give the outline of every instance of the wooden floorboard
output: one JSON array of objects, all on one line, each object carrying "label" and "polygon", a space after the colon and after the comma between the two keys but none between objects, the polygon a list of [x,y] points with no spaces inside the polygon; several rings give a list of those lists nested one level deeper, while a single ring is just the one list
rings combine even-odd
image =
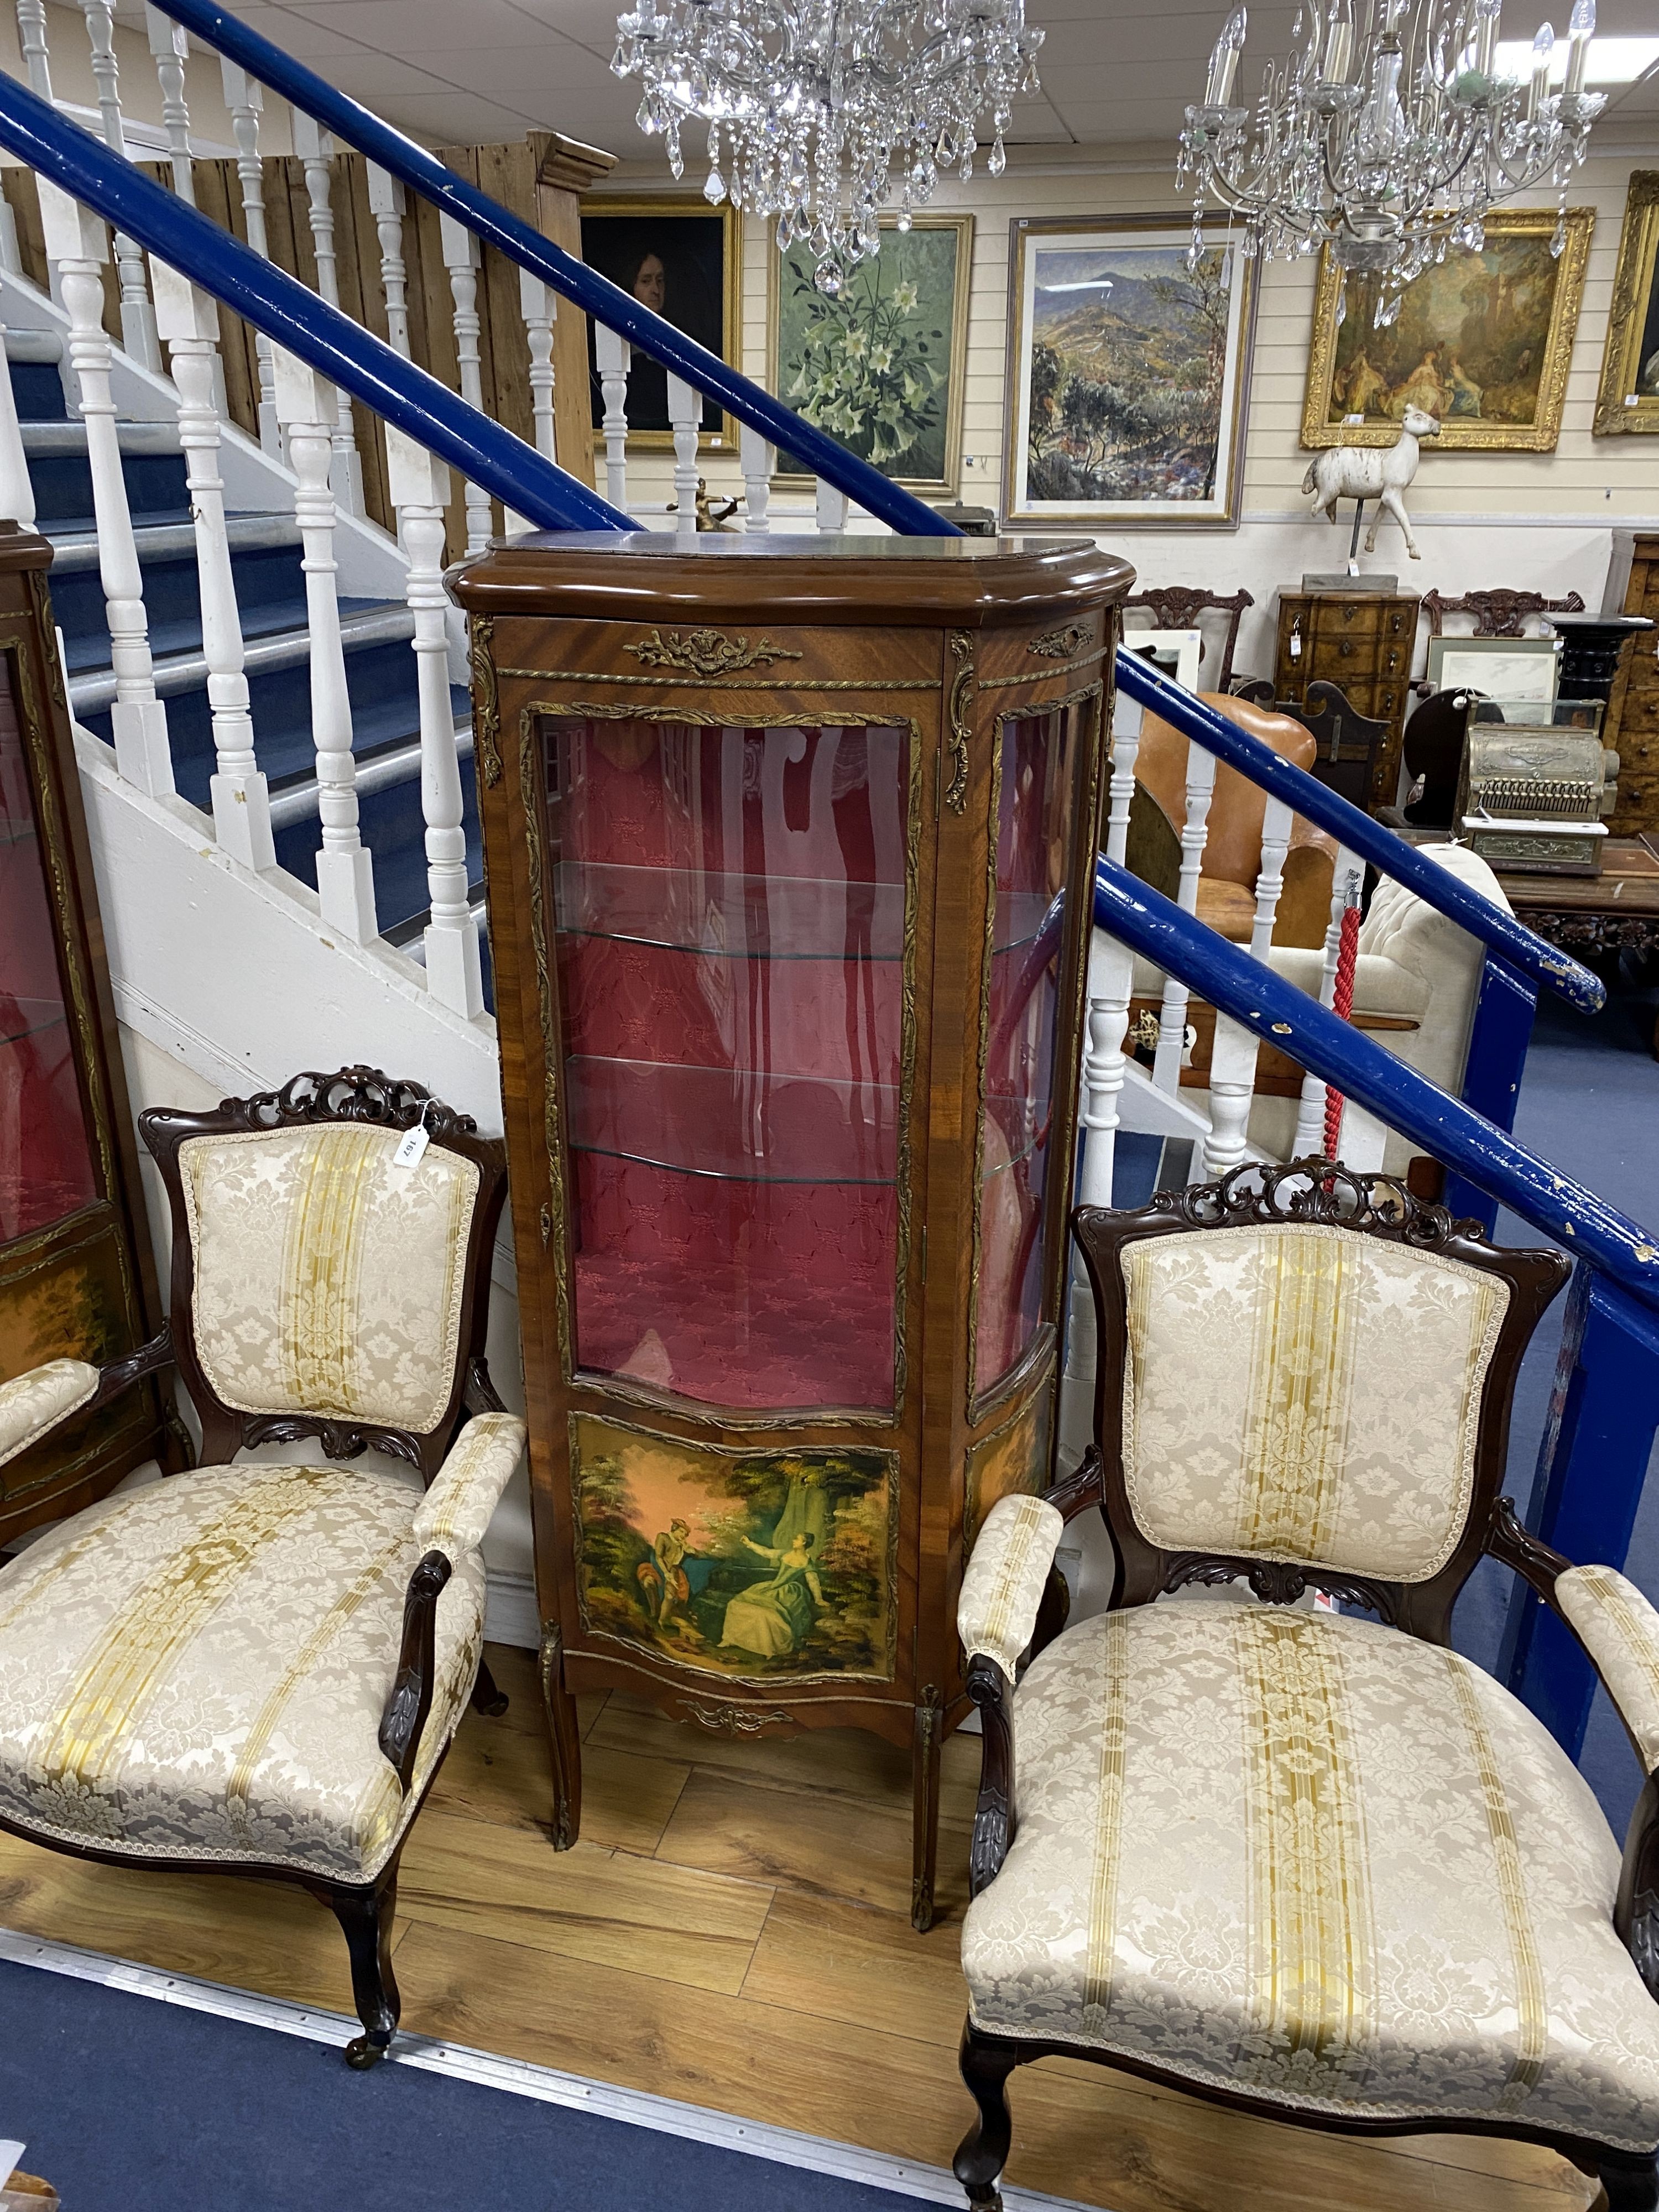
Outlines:
[{"label": "wooden floorboard", "polygon": [[[908,1758],[890,1745],[855,1733],[819,1732],[774,1744],[706,1735],[623,1693],[582,1702],[585,1796],[582,1842],[565,1855],[550,1848],[547,1755],[533,1664],[527,1654],[491,1650],[492,1666],[513,1704],[499,1720],[470,1715],[404,1856],[394,1954],[407,2027],[622,2085],[943,2166],[971,2114],[954,2069],[964,2000],[957,1960],[978,1745],[959,1736],[945,1747],[939,1925],[924,1937],[909,1929]],[[1544,2151],[1451,2136],[1368,2145],[1227,2115],[1186,2097],[1068,2059],[1024,2069],[1014,2078],[1012,2182],[1119,2212],[1580,2212],[1594,2194],[1584,2179]],[[96,1867],[0,1836],[0,1923],[164,1968],[349,2013],[344,1947],[329,1915],[302,1893],[276,1884]]]}]

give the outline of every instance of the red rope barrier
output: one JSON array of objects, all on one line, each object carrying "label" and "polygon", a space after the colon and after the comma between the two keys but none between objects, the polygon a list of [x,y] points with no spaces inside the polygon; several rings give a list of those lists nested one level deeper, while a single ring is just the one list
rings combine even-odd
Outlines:
[{"label": "red rope barrier", "polygon": [[[1345,1022],[1352,1018],[1355,969],[1361,917],[1358,902],[1351,896],[1351,902],[1346,907],[1341,919],[1340,944],[1332,1011]],[[1337,1161],[1345,1104],[1344,1094],[1328,1084],[1326,1092],[1323,1149],[1326,1158]]]}]

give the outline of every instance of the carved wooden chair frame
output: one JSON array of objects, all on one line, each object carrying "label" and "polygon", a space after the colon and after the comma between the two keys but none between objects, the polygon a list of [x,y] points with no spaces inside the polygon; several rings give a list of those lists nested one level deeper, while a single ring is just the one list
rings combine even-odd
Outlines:
[{"label": "carved wooden chair frame", "polygon": [[[1188,629],[1195,627],[1197,615],[1206,611],[1218,611],[1231,616],[1223,641],[1219,673],[1212,689],[1224,694],[1230,690],[1237,635],[1243,612],[1255,604],[1254,596],[1243,588],[1231,596],[1222,596],[1204,589],[1180,586],[1147,588],[1125,599],[1124,609],[1152,612],[1156,628]],[[1205,653],[1200,646],[1200,663]]]},{"label": "carved wooden chair frame", "polygon": [[1576,591],[1561,599],[1551,599],[1536,592],[1497,587],[1447,599],[1433,589],[1425,593],[1420,602],[1431,639],[1443,635],[1444,616],[1449,613],[1469,614],[1476,619],[1474,637],[1521,637],[1528,617],[1584,611],[1584,601]]},{"label": "carved wooden chair frame", "polygon": [[[201,1465],[227,1464],[241,1447],[315,1437],[330,1461],[355,1458],[369,1448],[406,1461],[429,1486],[465,1416],[506,1410],[489,1378],[485,1352],[490,1264],[507,1183],[504,1146],[478,1136],[475,1121],[434,1099],[422,1085],[359,1065],[329,1074],[302,1072],[276,1091],[225,1099],[210,1113],[152,1109],[138,1116],[139,1131],[161,1173],[172,1212],[173,1246],[169,1321],[148,1345],[102,1369],[93,1405],[103,1404],[143,1379],[176,1368],[202,1419]],[[195,1262],[179,1158],[180,1146],[191,1138],[331,1123],[368,1123],[404,1131],[423,1124],[430,1144],[472,1161],[480,1178],[468,1234],[454,1376],[444,1413],[430,1434],[308,1415],[252,1416],[228,1406],[210,1386],[198,1357],[192,1317]],[[206,1857],[150,1856],[51,1840],[0,1815],[0,1830],[80,1859],[174,1871],[211,1871],[298,1883],[333,1910],[349,1946],[355,2002],[365,2031],[345,2052],[354,2068],[373,2066],[390,2045],[401,2007],[390,1955],[400,1845],[371,1886],[334,1883],[279,1862],[230,1863]],[[437,1601],[453,1571],[446,1554],[433,1549],[417,1562],[408,1585],[396,1673],[382,1715],[378,1742],[408,1795],[434,1697]],[[475,1709],[494,1717],[507,1705],[482,1662],[471,1700]],[[439,1759],[422,1786],[422,1803],[443,1761]]]},{"label": "carved wooden chair frame", "polygon": [[[1442,1206],[1423,1203],[1392,1177],[1357,1174],[1311,1159],[1271,1169],[1246,1164],[1217,1182],[1158,1194],[1139,1210],[1078,1209],[1073,1224],[1093,1289],[1100,1346],[1094,1449],[1048,1499],[1068,1521],[1093,1506],[1100,1510],[1114,1549],[1115,1570],[1109,1610],[1139,1606],[1188,1584],[1246,1580],[1259,1600],[1287,1604],[1314,1586],[1432,1644],[1448,1645],[1453,1604],[1480,1559],[1489,1554],[1509,1566],[1553,1607],[1553,1583],[1571,1563],[1529,1534],[1499,1491],[1506,1461],[1511,1401],[1521,1360],[1540,1318],[1567,1280],[1571,1263],[1559,1252],[1500,1249]],[[1284,1221],[1332,1223],[1384,1242],[1449,1258],[1504,1280],[1511,1294],[1481,1393],[1470,1499],[1463,1528],[1447,1565],[1428,1580],[1410,1584],[1254,1557],[1165,1550],[1151,1544],[1134,1525],[1123,1471],[1121,1422],[1127,1309],[1121,1255],[1130,1244],[1166,1235]],[[977,2029],[969,2018],[961,2043],[960,2069],[980,2115],[956,2154],[955,2171],[976,2212],[999,2212],[998,2182],[1012,2135],[1005,2087],[1014,2067],[1048,2055],[1090,2058],[1231,2109],[1320,2130],[1373,2136],[1460,2131],[1528,2141],[1553,2149],[1606,2186],[1611,2212],[1648,2212],[1659,2200],[1654,2160],[1510,2119],[1341,2118],[1205,2083],[1147,2062],[1064,2041],[1006,2038]],[[978,1653],[968,1665],[966,1688],[982,1717],[982,1774],[970,1849],[970,1893],[976,1896],[998,1874],[1014,1837],[1014,1706],[1007,1676],[991,1656]],[[1614,1923],[1650,1990],[1659,2001],[1659,1774],[1650,1774],[1629,1830]],[[1064,1629],[1069,1600],[1057,1568],[1050,1571],[1028,1659]]]}]

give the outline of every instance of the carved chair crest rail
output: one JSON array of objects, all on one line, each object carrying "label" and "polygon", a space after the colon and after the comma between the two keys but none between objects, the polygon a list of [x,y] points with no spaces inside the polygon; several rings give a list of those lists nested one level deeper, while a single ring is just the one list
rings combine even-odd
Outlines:
[{"label": "carved chair crest rail", "polygon": [[[489,1267],[506,1184],[503,1149],[418,1085],[362,1066],[297,1076],[278,1091],[225,1100],[211,1113],[147,1111],[138,1124],[167,1189],[173,1231],[170,1322],[150,1343],[105,1369],[58,1359],[0,1386],[0,1462],[40,1441],[72,1413],[175,1367],[202,1420],[200,1466],[103,1501],[57,1526],[0,1571],[0,1829],[77,1856],[175,1869],[202,1868],[296,1881],[331,1906],[347,1938],[362,2033],[346,2051],[353,2066],[371,2066],[391,2045],[400,2006],[389,1954],[399,1853],[468,1702],[492,1714],[506,1706],[482,1662],[484,1578],[477,1546],[523,1451],[525,1430],[495,1393],[484,1355]],[[241,1456],[251,1448],[310,1441],[326,1464]]]},{"label": "carved chair crest rail", "polygon": [[[1393,1181],[1316,1159],[1248,1168],[1128,1212],[1079,1208],[1073,1221],[1093,1290],[1101,1343],[1095,1451],[1048,1498],[1007,1498],[986,1519],[963,1584],[959,1624],[985,1737],[962,1958],[970,1995],[961,2069],[980,2112],[955,2161],[974,2212],[995,2212],[1012,2129],[1005,2085],[1016,2066],[1045,2055],[1083,2056],[1252,2113],[1351,2134],[1474,2131],[1547,2144],[1604,2183],[1612,2212],[1650,2212],[1659,2201],[1659,1613],[1611,1569],[1574,1566],[1528,1534],[1499,1493],[1516,1370],[1535,1325],[1570,1272],[1560,1253],[1501,1249]],[[1620,1856],[1583,1780],[1538,1720],[1449,1644],[1453,1602],[1481,1556],[1509,1565],[1572,1627],[1607,1685],[1650,1778]],[[1117,1563],[1109,1610],[1070,1629],[1054,1554],[1066,1521],[1092,1505],[1103,1512]],[[1188,1585],[1238,1579],[1267,1603],[1153,1602]],[[1342,1613],[1284,1609],[1311,1586],[1340,1600]]]}]

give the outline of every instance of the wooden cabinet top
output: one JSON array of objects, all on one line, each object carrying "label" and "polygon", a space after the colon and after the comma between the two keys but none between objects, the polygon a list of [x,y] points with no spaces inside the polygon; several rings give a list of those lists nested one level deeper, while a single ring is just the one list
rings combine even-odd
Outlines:
[{"label": "wooden cabinet top", "polygon": [[702,533],[688,541],[659,532],[532,534],[498,546],[450,578],[453,596],[471,613],[662,621],[682,603],[688,616],[805,625],[872,624],[997,628],[1094,611],[1122,599],[1134,580],[1130,564],[1089,543],[1054,540]]}]

